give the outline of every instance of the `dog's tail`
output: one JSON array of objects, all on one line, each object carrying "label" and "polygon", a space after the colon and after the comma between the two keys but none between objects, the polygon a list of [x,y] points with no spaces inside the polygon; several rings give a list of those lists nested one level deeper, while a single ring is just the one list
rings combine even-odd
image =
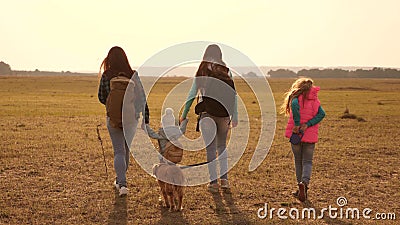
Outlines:
[{"label": "dog's tail", "polygon": [[157,170],[159,166],[159,164],[155,164],[154,166],[153,164],[152,171],[154,176],[156,177]]}]

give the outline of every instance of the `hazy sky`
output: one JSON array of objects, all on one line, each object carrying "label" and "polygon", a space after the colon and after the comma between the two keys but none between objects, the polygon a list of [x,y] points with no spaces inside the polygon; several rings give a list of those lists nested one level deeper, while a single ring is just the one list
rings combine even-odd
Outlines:
[{"label": "hazy sky", "polygon": [[235,48],[247,55],[259,65],[272,66],[371,66],[400,67],[400,1],[396,0],[285,0],[219,1],[215,0],[189,1],[170,0],[166,1],[99,0],[0,0],[1,11],[0,16],[0,61],[4,61],[17,70],[43,70],[98,71],[101,62],[111,46],[118,45],[124,48],[132,65],[138,66],[156,52],[169,46],[183,42],[202,40],[220,42]]}]

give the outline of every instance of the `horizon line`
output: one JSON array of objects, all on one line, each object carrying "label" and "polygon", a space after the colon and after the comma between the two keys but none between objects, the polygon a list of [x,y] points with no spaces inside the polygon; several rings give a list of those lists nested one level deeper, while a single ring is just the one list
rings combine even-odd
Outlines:
[{"label": "horizon line", "polygon": [[[271,70],[271,68],[284,69],[296,68],[297,69],[301,68],[306,69],[304,68],[311,69],[335,69],[352,68],[359,69],[374,68],[395,69],[400,69],[400,65],[399,67],[394,66],[271,66],[261,65],[263,66],[258,66],[256,67],[263,68],[267,68]],[[37,70],[40,72],[46,72],[63,73],[61,72],[68,73],[76,73],[93,74],[97,74],[98,72],[99,71],[78,70],[41,70],[37,68],[33,70],[13,69],[11,70],[14,72],[34,72]],[[197,66],[178,66],[180,67],[175,67],[178,68],[194,68]],[[163,68],[163,67],[167,68],[167,66],[152,66],[149,68]],[[254,66],[252,66],[238,66],[236,67],[250,68]],[[138,66],[134,66],[131,68],[135,69],[139,68]]]}]

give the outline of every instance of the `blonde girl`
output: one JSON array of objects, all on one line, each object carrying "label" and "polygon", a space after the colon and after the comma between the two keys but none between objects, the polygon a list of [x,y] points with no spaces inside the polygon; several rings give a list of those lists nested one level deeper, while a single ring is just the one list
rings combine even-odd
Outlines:
[{"label": "blonde girl", "polygon": [[285,98],[281,108],[281,112],[290,117],[289,118],[286,128],[285,137],[290,138],[294,134],[299,134],[301,137],[301,142],[298,144],[291,144],[292,151],[294,155],[296,175],[298,186],[298,190],[294,194],[300,201],[304,202],[307,198],[307,192],[310,181],[312,166],[312,162],[315,144],[318,140],[318,136],[319,124],[325,116],[325,112],[321,106],[320,102],[317,95],[321,87],[313,86],[313,80],[309,78],[299,78],[294,82],[289,90],[284,94]]}]

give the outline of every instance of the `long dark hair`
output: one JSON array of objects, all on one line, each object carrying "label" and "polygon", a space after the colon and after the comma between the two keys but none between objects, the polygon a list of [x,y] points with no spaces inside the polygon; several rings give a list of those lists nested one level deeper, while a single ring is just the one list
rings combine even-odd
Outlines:
[{"label": "long dark hair", "polygon": [[219,46],[215,44],[212,44],[207,47],[203,56],[203,61],[211,62],[214,63],[219,64],[224,66],[226,65],[224,61],[222,59],[222,52]]},{"label": "long dark hair", "polygon": [[100,67],[100,70],[99,75],[101,75],[102,69],[108,79],[110,79],[114,76],[121,72],[125,73],[128,76],[132,75],[133,71],[130,65],[127,57],[126,54],[122,48],[118,46],[113,46],[109,51],[107,56],[103,61]]},{"label": "long dark hair", "polygon": [[[222,54],[221,50],[219,46],[215,44],[212,44],[207,47],[203,56],[203,60],[199,66],[198,71],[197,69],[196,77],[207,76],[212,76],[215,78],[222,80],[229,80],[231,79],[229,75],[229,70],[226,66],[225,62],[222,59]],[[199,84],[198,87],[200,87],[204,84]]]}]

